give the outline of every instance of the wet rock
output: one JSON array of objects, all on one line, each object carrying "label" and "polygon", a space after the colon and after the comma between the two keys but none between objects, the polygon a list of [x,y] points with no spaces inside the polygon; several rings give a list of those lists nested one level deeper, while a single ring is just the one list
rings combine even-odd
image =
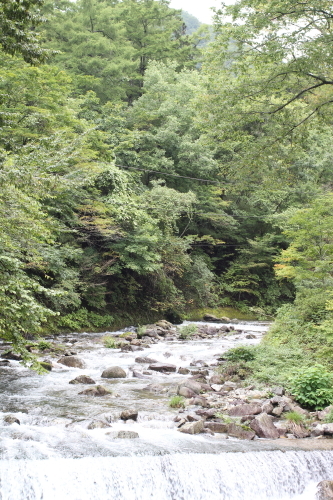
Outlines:
[{"label": "wet rock", "polygon": [[194,380],[189,379],[179,385],[183,386],[181,387],[186,387],[193,391],[196,394],[200,394],[201,390],[201,384],[198,382]]},{"label": "wet rock", "polygon": [[166,388],[159,384],[149,384],[148,386],[143,389],[144,390],[153,394],[158,394],[167,392],[167,388]]},{"label": "wet rock", "polygon": [[186,375],[190,373],[190,370],[186,368],[181,367],[178,369],[178,373],[184,375]]},{"label": "wet rock", "polygon": [[0,367],[6,366],[10,366],[10,361],[8,360],[0,360]]},{"label": "wet rock", "polygon": [[126,373],[121,367],[117,366],[113,366],[108,368],[103,371],[101,377],[104,378],[126,378]]},{"label": "wet rock", "polygon": [[68,367],[81,368],[81,369],[85,368],[85,364],[83,360],[82,359],[75,356],[62,356],[57,362],[64,365]]},{"label": "wet rock", "polygon": [[111,391],[100,385],[95,386],[97,387],[93,387],[86,389],[78,394],[82,395],[86,395],[88,396],[99,397],[109,395],[111,394]]},{"label": "wet rock", "polygon": [[232,424],[228,424],[227,429],[229,435],[236,438],[240,439],[253,440],[255,436],[255,432],[253,432],[253,430],[244,429],[242,426],[235,423],[230,423]]},{"label": "wet rock", "polygon": [[52,363],[51,363],[47,361],[41,361],[40,364],[43,369],[48,371],[52,371]]},{"label": "wet rock", "polygon": [[205,422],[204,425],[204,427],[209,429],[215,433],[227,433],[228,431],[228,424],[227,424],[220,422]]},{"label": "wet rock", "polygon": [[239,416],[241,417],[247,415],[256,415],[261,413],[261,408],[259,405],[255,404],[240,404],[233,407],[228,410],[228,414],[231,416]]},{"label": "wet rock", "polygon": [[318,484],[317,489],[316,500],[333,500],[333,481],[332,481],[324,480],[326,481],[322,481]]},{"label": "wet rock", "polygon": [[167,373],[176,372],[177,367],[176,366],[172,364],[162,363],[154,363],[150,365],[149,365],[148,369],[164,373]]},{"label": "wet rock", "polygon": [[107,423],[102,421],[93,421],[87,426],[88,430],[90,430],[98,428],[107,428],[111,426]]},{"label": "wet rock", "polygon": [[16,416],[10,415],[8,415],[4,417],[3,420],[5,423],[10,425],[15,423],[19,425],[20,425],[20,420],[15,417]]},{"label": "wet rock", "polygon": [[324,435],[333,436],[333,423],[329,423],[325,424],[320,424],[315,427],[312,432],[312,435],[316,437],[322,435]]},{"label": "wet rock", "polygon": [[157,363],[157,361],[151,358],[147,357],[137,357],[136,359],[135,357],[135,362],[141,364],[152,364]]},{"label": "wet rock", "polygon": [[139,434],[137,432],[131,431],[122,430],[117,433],[116,438],[125,439],[132,439],[139,438]]},{"label": "wet rock", "polygon": [[214,375],[209,379],[209,383],[212,384],[222,385],[224,382],[224,380],[222,376],[220,375]]},{"label": "wet rock", "polygon": [[206,314],[203,316],[203,320],[209,322],[220,322],[220,318],[219,318],[214,315],[210,314]]},{"label": "wet rock", "polygon": [[88,376],[84,375],[81,375],[69,381],[69,384],[94,384],[96,383],[93,379]]},{"label": "wet rock", "polygon": [[190,367],[191,366],[197,367],[195,366],[203,367],[208,367],[208,365],[205,361],[201,360],[195,360],[190,363]]},{"label": "wet rock", "polygon": [[257,337],[253,334],[247,334],[245,337],[245,338],[250,339],[254,339]]},{"label": "wet rock", "polygon": [[177,394],[186,398],[192,398],[196,396],[196,393],[192,390],[189,388],[185,386],[180,386],[182,387],[178,387]]},{"label": "wet rock", "polygon": [[190,400],[190,404],[196,405],[204,407],[209,407],[209,404],[205,397],[199,396],[197,396]]},{"label": "wet rock", "polygon": [[216,408],[213,408],[209,409],[197,409],[195,413],[200,416],[208,419],[213,418],[214,418],[217,411],[218,411]]},{"label": "wet rock", "polygon": [[166,330],[169,330],[173,328],[173,324],[166,320],[158,320],[160,321],[156,322],[156,326]]},{"label": "wet rock", "polygon": [[269,414],[271,414],[274,408],[272,404],[271,404],[270,401],[266,402],[262,405],[262,412]]},{"label": "wet rock", "polygon": [[195,422],[190,422],[185,424],[181,427],[178,430],[183,433],[192,434],[198,434],[204,431],[204,424],[203,420],[200,420]]},{"label": "wet rock", "polygon": [[162,355],[167,358],[168,358],[172,356],[173,355],[169,352],[166,352]]},{"label": "wet rock", "polygon": [[121,412],[120,419],[124,421],[130,420],[136,421],[138,416],[138,411],[134,409],[128,409]]},{"label": "wet rock", "polygon": [[188,414],[186,417],[188,421],[188,422],[192,422],[199,421],[200,419],[200,417],[194,414]]},{"label": "wet rock", "polygon": [[266,414],[267,413],[262,413],[254,418],[250,424],[251,429],[254,430],[257,436],[264,438],[275,439],[279,438],[279,433],[277,428],[273,425],[272,417]]},{"label": "wet rock", "polygon": [[137,339],[132,339],[131,341],[131,345],[136,346],[140,346],[141,344],[141,340]]},{"label": "wet rock", "polygon": [[12,351],[11,351],[1,354],[1,358],[3,359],[10,360],[21,361],[22,359],[22,357],[21,356],[17,354]]},{"label": "wet rock", "polygon": [[145,379],[149,378],[149,375],[142,373],[136,370],[132,370],[133,377],[141,379]]}]

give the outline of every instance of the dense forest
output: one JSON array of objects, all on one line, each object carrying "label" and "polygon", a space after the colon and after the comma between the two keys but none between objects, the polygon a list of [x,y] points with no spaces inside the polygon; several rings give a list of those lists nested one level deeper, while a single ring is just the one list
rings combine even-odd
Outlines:
[{"label": "dense forest", "polygon": [[298,346],[329,367],[333,359],[333,195],[332,104],[333,100],[332,31],[333,6],[329,0],[307,0],[296,4],[291,0],[242,0],[216,11],[213,37],[211,27],[199,24],[192,16],[170,8],[168,0],[0,0],[1,53],[0,111],[0,338],[13,342],[15,349],[29,359],[25,346],[29,337],[49,332],[111,329],[119,324],[144,323],[163,317],[175,322],[195,309],[231,306],[260,318],[277,319],[266,341],[272,345]]}]

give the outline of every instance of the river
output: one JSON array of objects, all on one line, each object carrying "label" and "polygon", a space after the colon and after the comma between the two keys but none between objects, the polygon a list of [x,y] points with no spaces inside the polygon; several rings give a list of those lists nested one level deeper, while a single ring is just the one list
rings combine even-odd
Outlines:
[{"label": "river", "polygon": [[[285,446],[284,440],[270,441],[259,439],[250,442],[205,434],[189,435],[178,432],[174,418],[177,412],[167,405],[175,386],[185,376],[175,373],[169,375],[156,373],[144,379],[133,378],[132,371],[137,356],[142,355],[187,368],[198,359],[210,365],[218,355],[237,344],[257,344],[267,329],[267,324],[244,322],[234,325],[239,331],[225,337],[210,340],[160,341],[144,351],[127,353],[103,347],[102,337],[106,334],[74,334],[60,336],[57,340],[76,352],[86,362],[86,369],[69,368],[59,364],[47,375],[39,375],[23,367],[17,362],[11,362],[11,367],[0,367],[0,500],[146,500],[150,499],[173,500],[280,500],[295,499],[314,500],[316,485],[321,479],[333,479],[333,451],[312,444],[310,452],[300,446]],[[77,394],[87,386],[70,385],[69,381],[83,373],[91,377],[98,383],[112,390],[112,396],[94,398]],[[113,365],[121,366],[127,373],[127,379],[100,379],[103,369]],[[125,423],[119,419],[120,411],[133,407],[139,411],[138,422]],[[114,439],[118,430],[130,430],[139,433],[139,439]],[[1,417],[9,413],[18,417],[20,424],[6,425]],[[162,390],[154,395],[145,389],[151,383],[161,384]],[[89,424],[102,421],[109,426],[102,428],[88,429]],[[245,338],[250,332],[255,338]]]}]

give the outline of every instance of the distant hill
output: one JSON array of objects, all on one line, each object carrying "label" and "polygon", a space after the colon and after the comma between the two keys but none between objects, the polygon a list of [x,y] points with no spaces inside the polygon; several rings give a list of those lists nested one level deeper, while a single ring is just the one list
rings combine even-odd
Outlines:
[{"label": "distant hill", "polygon": [[184,22],[186,25],[186,33],[189,35],[196,31],[201,25],[202,23],[194,16],[186,11],[182,10],[182,15]]}]

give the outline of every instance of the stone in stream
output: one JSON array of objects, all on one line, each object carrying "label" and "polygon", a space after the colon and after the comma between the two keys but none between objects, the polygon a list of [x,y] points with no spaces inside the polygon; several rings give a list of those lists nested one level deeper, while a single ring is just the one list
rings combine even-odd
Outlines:
[{"label": "stone in stream", "polygon": [[164,373],[167,373],[176,372],[177,367],[176,366],[172,364],[162,363],[156,363],[149,365],[148,369]]},{"label": "stone in stream", "polygon": [[149,384],[149,385],[142,389],[143,390],[153,394],[158,394],[167,392],[168,389],[159,384]]},{"label": "stone in stream", "polygon": [[204,407],[209,407],[209,404],[207,400],[202,396],[196,396],[190,400],[190,404],[196,405]]},{"label": "stone in stream", "polygon": [[209,322],[221,322],[220,318],[219,318],[214,315],[210,314],[206,314],[203,316],[203,320]]},{"label": "stone in stream", "polygon": [[132,439],[139,438],[139,434],[136,432],[132,431],[120,430],[115,437],[117,438],[124,439]]},{"label": "stone in stream", "polygon": [[99,397],[109,395],[112,393],[111,391],[107,389],[100,385],[95,386],[97,387],[93,387],[86,389],[78,394],[82,395],[86,395],[88,396]]},{"label": "stone in stream", "polygon": [[241,417],[247,415],[256,415],[261,413],[261,408],[259,405],[255,404],[240,404],[233,407],[228,410],[228,415],[233,416],[237,416]]},{"label": "stone in stream", "polygon": [[228,428],[227,430],[229,435],[236,438],[250,440],[254,439],[256,433],[251,430],[244,429],[242,426],[234,423],[230,423],[232,424],[228,424]]},{"label": "stone in stream", "polygon": [[134,409],[128,409],[121,412],[120,419],[126,421],[132,419],[130,420],[136,421],[138,416],[138,411]]},{"label": "stone in stream", "polygon": [[40,361],[40,364],[43,369],[48,371],[52,371],[52,363],[51,363],[47,361]]},{"label": "stone in stream", "polygon": [[315,427],[312,432],[312,435],[316,437],[320,436],[325,435],[333,436],[333,423],[329,423],[325,424],[320,424]]},{"label": "stone in stream", "polygon": [[192,390],[189,388],[185,386],[180,386],[179,388],[178,386],[177,394],[186,398],[192,398],[196,396],[196,393]]},{"label": "stone in stream", "polygon": [[204,425],[204,427],[209,429],[213,432],[216,433],[228,433],[228,424],[227,424],[220,422],[205,422]]},{"label": "stone in stream", "polygon": [[101,377],[104,378],[126,378],[126,373],[121,367],[117,366],[113,366],[108,368],[103,371]]},{"label": "stone in stream", "polygon": [[70,381],[69,380],[69,384],[94,384],[96,383],[93,379],[88,376],[84,375],[80,375]]},{"label": "stone in stream", "polygon": [[250,424],[251,429],[254,430],[258,437],[264,438],[275,439],[279,438],[279,434],[278,430],[274,425],[271,417],[265,413],[261,413],[261,414],[255,417]]},{"label": "stone in stream", "polygon": [[209,383],[212,384],[222,385],[224,382],[224,380],[222,376],[221,375],[217,375],[215,374],[209,379]]},{"label": "stone in stream", "polygon": [[11,351],[1,354],[1,358],[8,360],[10,360],[21,361],[22,359],[21,355],[19,355],[13,352],[14,351]]},{"label": "stone in stream", "polygon": [[81,368],[81,369],[85,368],[85,364],[83,360],[82,359],[75,356],[62,356],[57,362],[64,365],[68,367]]},{"label": "stone in stream", "polygon": [[105,422],[98,420],[100,421],[93,421],[87,426],[88,430],[90,430],[100,428],[108,428],[111,426],[107,423]]},{"label": "stone in stream", "polygon": [[189,379],[179,385],[182,387],[186,387],[188,388],[196,394],[200,394],[201,390],[201,385],[200,383],[193,380]]},{"label": "stone in stream", "polygon": [[0,360],[0,367],[3,366],[10,366],[10,361],[8,360]]},{"label": "stone in stream", "polygon": [[333,405],[330,405],[322,410],[317,412],[317,418],[320,420],[324,420],[331,411],[333,411]]},{"label": "stone in stream", "polygon": [[10,425],[15,423],[19,425],[20,425],[20,420],[15,417],[16,416],[10,415],[8,415],[3,418],[3,419],[5,423]]},{"label": "stone in stream", "polygon": [[157,363],[157,360],[151,359],[153,358],[145,357],[137,357],[136,359],[135,357],[135,362],[141,364],[152,364]]},{"label": "stone in stream", "polygon": [[219,392],[222,390],[223,386],[224,385],[212,384],[211,387],[214,391]]},{"label": "stone in stream", "polygon": [[184,375],[186,375],[190,373],[190,370],[186,368],[181,367],[178,369],[178,373]]},{"label": "stone in stream", "polygon": [[317,489],[316,500],[333,500],[333,481],[325,480],[326,481],[322,481],[317,485]]},{"label": "stone in stream", "polygon": [[192,434],[197,434],[203,432],[204,428],[204,421],[202,420],[198,420],[200,421],[185,423],[182,427],[178,428],[179,431],[183,433]]},{"label": "stone in stream", "polygon": [[133,377],[136,378],[143,379],[147,379],[149,378],[149,374],[144,374],[136,370],[132,370]]}]

